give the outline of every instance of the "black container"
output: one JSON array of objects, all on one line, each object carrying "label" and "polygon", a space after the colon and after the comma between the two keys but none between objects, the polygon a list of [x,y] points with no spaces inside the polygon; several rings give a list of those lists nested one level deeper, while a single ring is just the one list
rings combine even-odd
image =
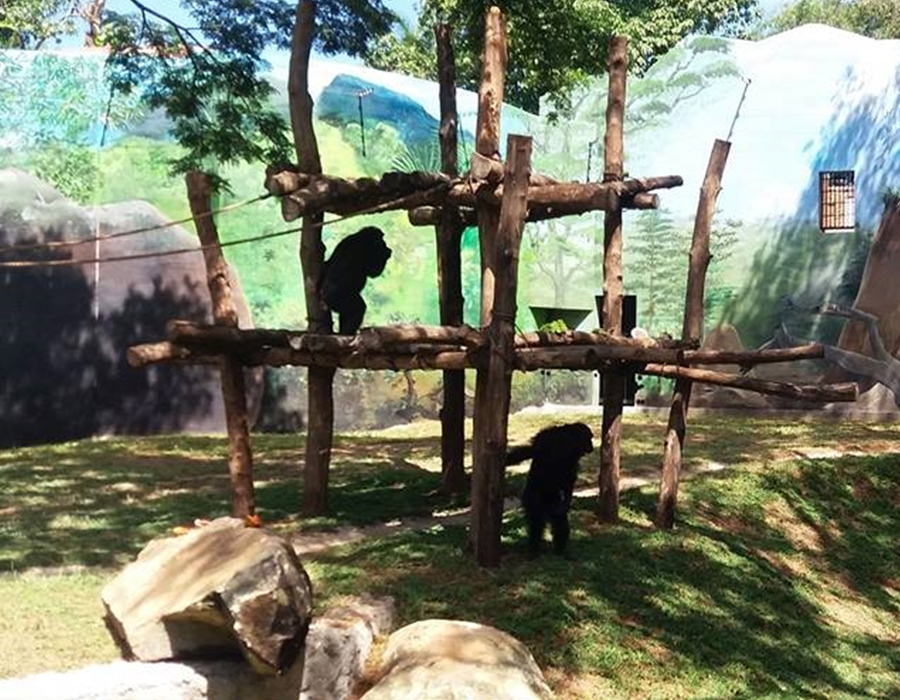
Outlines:
[{"label": "black container", "polygon": [[[636,295],[624,295],[623,304],[622,335],[630,337],[631,331],[636,327],[637,313],[637,302]],[[634,406],[636,393],[640,386],[634,373],[626,375],[625,396],[624,405]],[[596,295],[595,299],[598,318],[601,322],[602,328],[603,308],[604,295]],[[598,403],[602,404],[604,375],[600,374],[600,389]]]}]

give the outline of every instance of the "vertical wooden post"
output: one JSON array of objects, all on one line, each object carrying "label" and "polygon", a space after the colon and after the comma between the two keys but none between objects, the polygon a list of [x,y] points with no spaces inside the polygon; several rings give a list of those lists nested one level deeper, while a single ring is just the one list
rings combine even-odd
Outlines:
[{"label": "vertical wooden post", "polygon": [[[612,371],[604,374],[603,391],[601,458],[599,476],[599,518],[601,522],[614,523],[618,518],[621,426],[625,389],[625,375]],[[624,173],[624,122],[627,64],[627,38],[614,36],[610,42],[608,67],[609,85],[606,118],[604,182],[622,180]],[[622,208],[618,206],[606,211],[604,225],[603,329],[614,335],[622,335],[623,281],[623,253]]]},{"label": "vertical wooden post", "polygon": [[[232,515],[242,518],[255,513],[255,499],[248,416],[243,365],[233,357],[225,356],[220,360],[220,376],[225,410],[229,452],[228,465],[232,488]],[[192,171],[186,174],[186,181],[189,203],[203,251],[214,321],[218,325],[238,327],[238,318],[228,277],[228,267],[221,250],[215,222],[210,214],[211,210],[212,182],[208,175],[197,171]]]},{"label": "vertical wooden post", "polygon": [[[501,116],[507,58],[506,28],[505,19],[498,7],[492,6],[487,13],[485,23],[485,41],[482,59],[481,83],[479,89],[479,105],[476,128],[476,152],[486,157],[499,159]],[[480,326],[485,328],[490,324],[495,292],[495,264],[493,258],[500,213],[494,208],[482,206],[477,208],[481,270]],[[476,492],[480,483],[476,473],[479,467],[477,458],[473,458],[473,473],[471,496],[472,503],[470,536],[473,546],[476,535],[480,530],[479,522],[480,510],[474,505],[478,499]],[[481,423],[476,405],[473,426],[473,446],[478,443]],[[487,373],[479,371],[476,375],[476,396],[487,389],[481,384],[487,380]]]},{"label": "vertical wooden post", "polygon": [[[479,90],[479,106],[476,130],[476,153],[489,158],[499,159],[502,105],[504,93],[507,52],[506,21],[499,8],[492,6],[486,17],[484,50],[482,58],[481,84]],[[478,208],[479,236],[482,274],[481,295],[481,326],[487,326],[490,322],[490,317],[495,291],[495,262],[492,257],[495,247],[493,239],[498,227],[498,211],[494,208]]]},{"label": "vertical wooden post", "polygon": [[527,194],[530,171],[532,141],[530,137],[511,135],[508,140],[504,185],[495,252],[496,291],[490,324],[487,331],[488,359],[487,367],[478,371],[485,378],[476,385],[475,416],[480,425],[476,434],[472,513],[479,513],[473,520],[476,559],[481,566],[495,566],[499,564],[504,495],[505,461],[512,372],[514,363],[514,343],[518,264],[522,232],[527,211]]},{"label": "vertical wooden post", "polygon": [[[447,494],[463,492],[466,485],[464,467],[465,371],[443,371],[443,404],[440,415],[441,419],[442,491]],[[462,290],[461,255],[460,248],[464,226],[455,207],[444,205],[441,218],[436,228],[440,317],[441,325],[458,326],[463,324],[464,300]],[[451,27],[445,23],[434,27],[438,55],[441,119],[439,134],[443,172],[454,177],[458,175],[458,117],[456,99],[456,74]]]},{"label": "vertical wooden post", "polygon": [[[333,402],[333,381],[335,369],[310,366],[308,370],[308,432],[305,457],[303,511],[304,515],[320,515],[328,510],[328,479],[333,436],[334,409]],[[304,172],[321,175],[322,169],[312,118],[313,104],[308,87],[309,61],[315,29],[316,3],[308,0],[298,2],[292,42],[288,87],[291,121],[298,164]],[[324,247],[321,234],[322,214],[303,217],[301,237],[300,258],[303,272],[308,328],[312,333],[331,333],[333,329],[331,315],[319,298],[318,284],[324,263]]]},{"label": "vertical wooden post", "polygon": [[[704,301],[706,274],[711,257],[710,248],[711,226],[721,185],[721,180],[730,150],[731,143],[717,139],[713,146],[700,194],[691,245],[682,336],[684,340],[698,341],[702,339],[704,318]],[[655,521],[656,526],[668,530],[674,526],[678,489],[686,430],[686,420],[692,389],[692,381],[679,378],[676,383],[666,431],[660,481],[660,490]]]}]

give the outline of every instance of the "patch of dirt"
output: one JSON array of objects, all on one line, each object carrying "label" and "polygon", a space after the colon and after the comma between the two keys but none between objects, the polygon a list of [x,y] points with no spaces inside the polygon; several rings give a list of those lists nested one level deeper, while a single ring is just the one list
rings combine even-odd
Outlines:
[{"label": "patch of dirt", "polygon": [[900,644],[900,626],[895,619],[886,614],[881,615],[874,609],[861,602],[848,589],[840,591],[840,595],[830,591],[823,591],[819,597],[819,602],[824,607],[823,615],[830,623],[856,634],[873,637],[881,641]]},{"label": "patch of dirt", "polygon": [[822,540],[821,533],[807,523],[803,522],[784,500],[777,498],[764,505],[764,522],[773,529],[783,533],[794,548],[799,551],[820,554],[825,550],[825,544]]},{"label": "patch of dirt", "polygon": [[588,673],[578,674],[568,674],[558,669],[550,668],[543,670],[547,682],[559,700],[602,700],[622,697],[615,685],[611,680],[597,674]]}]

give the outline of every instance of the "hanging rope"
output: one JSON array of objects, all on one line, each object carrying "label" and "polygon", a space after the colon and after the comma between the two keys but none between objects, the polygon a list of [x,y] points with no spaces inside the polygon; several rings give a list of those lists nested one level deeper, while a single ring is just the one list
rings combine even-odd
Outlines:
[{"label": "hanging rope", "polygon": [[[216,247],[223,248],[277,238],[303,231],[302,226],[276,232],[237,239],[216,244],[149,253],[144,253],[102,258],[97,257],[79,260],[69,259],[34,261],[0,261],[0,269],[28,269],[54,267],[69,267],[99,263],[100,264],[131,261],[144,259],[159,258],[197,252]],[[356,212],[313,224],[312,228],[320,228],[365,215],[379,213],[391,209],[402,208],[402,205],[413,198],[417,198],[423,193],[418,192]],[[443,184],[424,192],[426,194],[433,193],[445,188]],[[262,198],[270,196],[265,194]],[[87,239],[87,243],[93,239]]]},{"label": "hanging rope", "polygon": [[[185,218],[145,227],[72,241],[59,241],[39,243],[30,243],[16,244],[0,247],[0,254],[11,252],[18,252],[34,250],[47,250],[63,248],[69,248],[87,243],[121,238],[170,228],[195,221],[195,217],[185,217]],[[204,218],[231,211],[271,198],[273,194],[267,193],[256,197],[231,204],[203,214],[200,218]]]}]

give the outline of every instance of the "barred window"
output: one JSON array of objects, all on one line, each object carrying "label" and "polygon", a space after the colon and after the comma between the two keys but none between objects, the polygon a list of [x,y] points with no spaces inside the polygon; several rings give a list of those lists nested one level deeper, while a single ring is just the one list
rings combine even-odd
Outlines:
[{"label": "barred window", "polygon": [[823,171],[819,173],[820,204],[819,209],[820,229],[824,232],[855,230],[856,223],[855,172],[851,170],[843,171]]}]

